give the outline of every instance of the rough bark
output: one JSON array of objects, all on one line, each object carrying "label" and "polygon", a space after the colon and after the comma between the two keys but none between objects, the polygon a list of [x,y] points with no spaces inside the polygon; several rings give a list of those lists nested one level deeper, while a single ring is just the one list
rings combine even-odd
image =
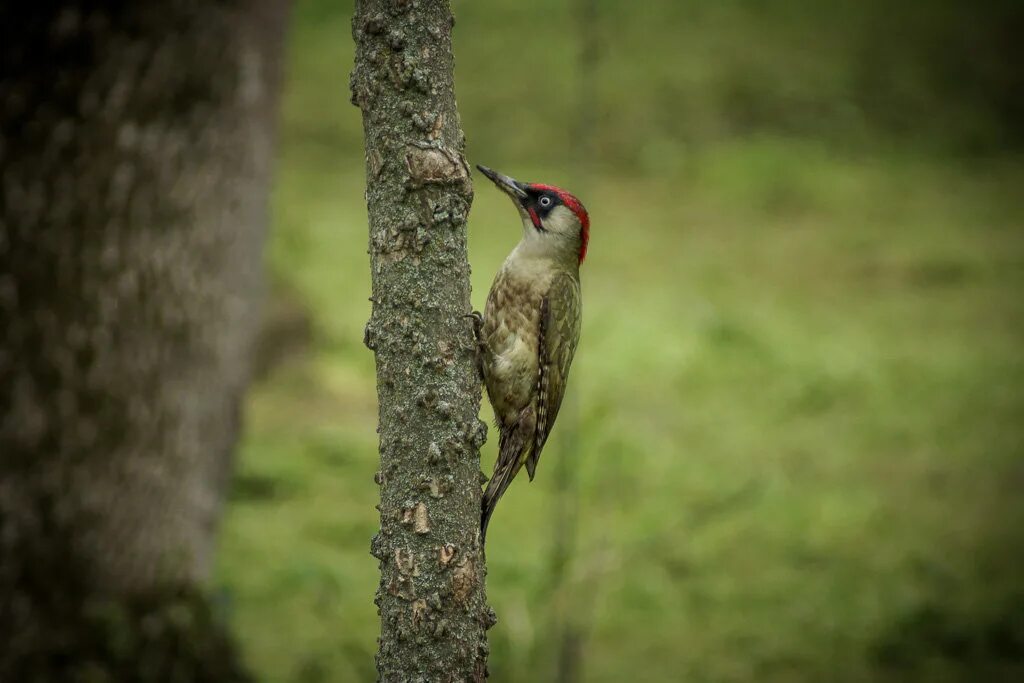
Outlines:
[{"label": "rough bark", "polygon": [[351,86],[353,101],[362,110],[365,134],[373,312],[366,329],[366,344],[375,351],[379,402],[381,531],[372,541],[372,553],[380,560],[381,582],[376,596],[382,623],[376,667],[382,681],[476,681],[487,677],[487,630],[495,619],[485,600],[483,555],[479,546],[480,484],[479,449],[486,437],[486,427],[478,418],[480,394],[470,322],[463,317],[471,308],[465,223],[472,199],[469,169],[463,156],[464,140],[454,98],[451,42],[452,16],[447,0],[360,0],[352,25],[357,51]]},{"label": "rough bark", "polygon": [[174,0],[100,3],[46,1],[6,4],[0,12],[0,681],[233,680],[243,676],[202,595],[239,424],[239,403],[249,375],[249,351],[256,321],[272,144],[272,124],[285,3],[277,0]]}]

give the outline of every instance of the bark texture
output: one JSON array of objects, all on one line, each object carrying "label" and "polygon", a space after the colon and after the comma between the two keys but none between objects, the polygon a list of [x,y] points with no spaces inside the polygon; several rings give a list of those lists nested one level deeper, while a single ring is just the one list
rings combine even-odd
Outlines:
[{"label": "bark texture", "polygon": [[242,675],[202,596],[239,425],[239,403],[249,375],[249,350],[257,321],[279,55],[286,4],[277,0],[183,0],[91,2],[42,0],[38,3],[5,3],[0,12],[0,681],[233,680]]},{"label": "bark texture", "polygon": [[469,169],[463,156],[464,142],[453,91],[452,16],[447,0],[360,0],[352,25],[358,53],[351,83],[353,102],[362,110],[365,134],[373,312],[366,329],[366,342],[376,355],[381,466],[376,478],[381,487],[381,532],[372,540],[371,552],[380,560],[381,580],[376,600],[382,620],[377,665],[381,681],[480,681],[487,676],[487,630],[494,622],[493,612],[486,606],[483,557],[479,546],[480,486],[479,448],[486,438],[486,427],[478,418],[481,395],[470,322],[463,317],[471,308],[465,225],[472,198]]}]

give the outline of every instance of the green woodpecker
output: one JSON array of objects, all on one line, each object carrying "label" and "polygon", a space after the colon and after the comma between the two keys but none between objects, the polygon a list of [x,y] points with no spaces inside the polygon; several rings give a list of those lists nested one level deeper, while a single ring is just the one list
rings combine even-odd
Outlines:
[{"label": "green woodpecker", "polygon": [[570,367],[579,339],[581,323],[581,299],[579,268],[586,255],[589,235],[589,217],[581,202],[569,193],[550,185],[522,183],[480,165],[479,170],[512,199],[522,220],[524,236],[499,269],[487,298],[484,314],[474,313],[482,374],[499,430],[499,454],[482,499],[481,546],[485,540],[488,523],[499,500],[524,464],[532,481],[543,448],[557,416],[564,394]]}]

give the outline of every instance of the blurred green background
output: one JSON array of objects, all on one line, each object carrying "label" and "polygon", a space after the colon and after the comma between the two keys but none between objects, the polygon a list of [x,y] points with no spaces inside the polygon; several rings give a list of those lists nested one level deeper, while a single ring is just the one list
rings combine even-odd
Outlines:
[{"label": "blurred green background", "polygon": [[[564,410],[535,483],[517,482],[499,508],[489,535],[488,595],[500,621],[491,632],[493,681],[999,681],[1024,675],[1024,392],[1024,72],[1016,43],[1024,33],[1018,2],[745,0],[455,1],[456,89],[471,163],[485,163],[519,178],[563,185],[582,197],[593,219],[590,255],[583,269],[584,329]],[[367,552],[377,521],[375,384],[372,354],[361,344],[369,287],[361,121],[346,89],[353,56],[349,2],[298,0],[292,25],[269,261],[274,290],[234,488],[222,531],[217,588],[250,664],[267,681],[373,681],[377,563]],[[492,275],[518,239],[519,221],[507,200],[479,178],[469,228],[475,305],[481,308]],[[495,449],[493,428],[482,468],[489,473]]]}]

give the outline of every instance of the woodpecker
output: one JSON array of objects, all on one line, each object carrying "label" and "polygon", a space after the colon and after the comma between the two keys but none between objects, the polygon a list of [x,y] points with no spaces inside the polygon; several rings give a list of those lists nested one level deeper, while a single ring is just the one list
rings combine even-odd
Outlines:
[{"label": "woodpecker", "polygon": [[581,202],[570,193],[550,185],[520,182],[480,165],[479,170],[513,200],[523,224],[522,239],[505,260],[490,289],[483,315],[474,313],[481,371],[499,431],[499,454],[482,499],[481,524],[481,546],[485,541],[488,523],[501,496],[524,465],[532,482],[543,447],[557,416],[564,394],[570,367],[579,339],[581,324],[581,296],[579,269],[587,253],[590,217]]}]

